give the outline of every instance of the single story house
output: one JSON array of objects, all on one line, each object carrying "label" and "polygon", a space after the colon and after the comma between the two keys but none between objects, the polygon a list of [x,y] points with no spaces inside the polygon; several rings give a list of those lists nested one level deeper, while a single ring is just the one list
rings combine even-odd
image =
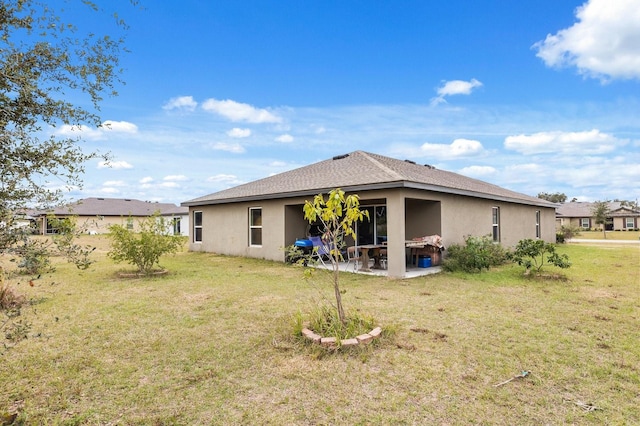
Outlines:
[{"label": "single story house", "polygon": [[168,221],[169,232],[175,235],[181,235],[188,236],[189,228],[189,217],[188,208],[169,203],[150,202],[132,199],[102,198],[97,197],[82,199],[71,204],[46,211],[40,211],[36,218],[37,227],[41,235],[51,234],[56,232],[47,218],[53,216],[59,219],[72,216],[77,218],[78,225],[86,228],[87,232],[94,234],[109,233],[108,226],[117,224],[125,226],[130,229],[136,230],[140,221],[158,212]]},{"label": "single story house", "polygon": [[[556,224],[558,229],[563,226],[569,227],[569,226],[581,228],[586,230],[593,229],[602,229],[602,225],[596,223],[596,219],[593,212],[596,203],[590,202],[570,202],[561,204],[556,211]],[[605,226],[605,230],[635,230],[640,228],[640,210],[624,205],[620,202],[608,202],[607,205],[609,212]]]},{"label": "single story house", "polygon": [[494,240],[510,247],[525,238],[536,238],[555,243],[555,204],[478,180],[410,161],[391,158],[361,151],[357,151],[313,164],[184,202],[189,209],[192,224],[190,250],[285,261],[285,253],[283,248],[294,244],[297,238],[304,238],[314,231],[304,218],[303,204],[314,196],[338,188],[360,197],[361,208],[369,211],[370,220],[359,225],[357,231],[358,245],[387,242],[388,277],[404,277],[407,270],[407,240],[434,234],[441,235],[445,245],[464,242],[465,236],[492,235]]}]

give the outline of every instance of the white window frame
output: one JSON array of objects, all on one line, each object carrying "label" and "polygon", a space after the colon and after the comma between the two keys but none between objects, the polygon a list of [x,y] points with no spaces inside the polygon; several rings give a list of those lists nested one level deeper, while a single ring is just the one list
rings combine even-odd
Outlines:
[{"label": "white window frame", "polygon": [[[262,207],[249,207],[248,228],[249,226],[248,233],[249,246],[256,247],[262,247],[262,235],[263,231],[262,220]],[[258,224],[253,223],[253,212],[259,211],[260,215],[260,223]],[[254,232],[259,230],[259,242],[254,242]]]},{"label": "white window frame", "polygon": [[[193,223],[193,243],[202,243],[203,237],[203,212],[198,210],[193,212],[193,217],[192,215]],[[196,215],[200,215],[199,225],[196,219]]]},{"label": "white window frame", "polygon": [[635,221],[633,217],[626,217],[625,220],[625,228],[628,229],[634,229],[635,227]]},{"label": "white window frame", "polygon": [[496,206],[495,206],[493,207],[492,208],[492,237],[494,242],[499,243],[501,238],[500,231],[500,208]]},{"label": "white window frame", "polygon": [[584,229],[589,229],[590,227],[590,219],[588,218],[582,218],[580,219],[581,223],[581,227]]},{"label": "white window frame", "polygon": [[536,239],[540,239],[541,237],[541,225],[540,227],[541,212],[540,210],[536,210],[535,214],[536,224],[535,230],[536,232]]}]

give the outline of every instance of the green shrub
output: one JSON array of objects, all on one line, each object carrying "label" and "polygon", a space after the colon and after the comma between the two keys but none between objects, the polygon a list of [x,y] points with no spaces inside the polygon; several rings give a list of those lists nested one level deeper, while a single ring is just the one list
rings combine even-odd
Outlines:
[{"label": "green shrub", "polygon": [[507,251],[499,244],[494,242],[490,236],[475,237],[473,236],[466,236],[464,245],[453,244],[447,248],[448,252],[447,258],[443,262],[443,269],[450,272],[457,271],[462,271],[470,273],[475,273],[480,272],[484,269],[488,269],[493,266],[501,265],[507,261]]},{"label": "green shrub", "polygon": [[108,256],[116,262],[126,262],[137,267],[139,273],[149,275],[153,272],[155,267],[160,267],[159,260],[162,255],[174,253],[180,249],[183,243],[182,237],[178,235],[172,235],[168,233],[168,223],[158,212],[139,222],[140,232],[135,232],[121,225],[113,225],[109,227],[110,232],[111,246]]},{"label": "green shrub", "polygon": [[304,251],[301,248],[294,245],[291,245],[284,248],[285,257],[285,261],[288,263],[301,265],[305,266],[309,263],[311,255],[305,255]]},{"label": "green shrub", "polygon": [[[570,225],[566,226],[561,226],[560,230],[556,235],[556,243],[564,243],[566,240],[571,239],[579,235],[582,228],[575,226]],[[563,238],[559,238],[560,235]]]},{"label": "green shrub", "polygon": [[546,263],[563,269],[572,266],[566,254],[560,255],[555,250],[555,245],[541,240],[524,239],[519,241],[514,251],[509,256],[512,261],[520,265],[525,267],[525,274],[529,274],[533,268],[538,274]]},{"label": "green shrub", "polygon": [[15,252],[20,258],[17,265],[21,273],[29,275],[43,274],[44,273],[52,272],[56,269],[51,264],[49,257],[48,241],[31,238],[25,238],[21,245],[16,248]]},{"label": "green shrub", "polygon": [[81,246],[76,242],[80,235],[84,234],[86,230],[86,226],[79,227],[77,224],[77,216],[71,216],[63,219],[52,217],[47,218],[48,222],[58,231],[52,237],[53,242],[56,247],[59,254],[65,257],[69,263],[73,263],[78,269],[86,270],[96,261],[90,258],[90,256],[96,248],[89,245]]}]

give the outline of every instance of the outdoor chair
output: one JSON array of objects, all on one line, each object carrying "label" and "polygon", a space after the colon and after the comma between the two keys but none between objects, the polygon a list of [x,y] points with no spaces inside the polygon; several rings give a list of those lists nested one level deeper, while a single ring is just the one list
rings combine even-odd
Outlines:
[{"label": "outdoor chair", "polygon": [[351,246],[347,248],[347,264],[344,270],[348,270],[349,266],[353,262],[354,273],[358,270],[358,262],[361,261],[361,255],[360,251],[357,246]]},{"label": "outdoor chair", "polygon": [[380,259],[380,263],[385,271],[387,268],[387,263],[388,257],[387,259],[388,251],[385,247],[385,249],[380,249],[379,253]]},{"label": "outdoor chair", "polygon": [[327,266],[325,262],[324,258],[330,256],[330,248],[328,244],[322,241],[321,237],[309,237],[309,239],[313,245],[313,250],[311,258],[313,260],[318,260],[325,266]]}]

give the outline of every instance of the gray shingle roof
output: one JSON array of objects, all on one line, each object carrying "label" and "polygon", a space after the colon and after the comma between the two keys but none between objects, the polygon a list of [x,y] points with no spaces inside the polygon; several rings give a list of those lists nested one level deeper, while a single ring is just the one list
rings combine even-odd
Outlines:
[{"label": "gray shingle roof", "polygon": [[[555,212],[558,217],[562,217],[585,218],[594,216],[592,212],[595,205],[595,202],[571,202],[560,205]],[[635,211],[631,208],[622,206],[620,202],[608,202],[607,205],[610,212],[608,216],[613,217],[620,216],[618,217],[636,216],[640,215],[640,212]]]},{"label": "gray shingle roof", "polygon": [[45,212],[41,212],[42,214],[51,213],[58,215],[99,216],[148,216],[159,210],[162,215],[173,215],[188,214],[188,209],[174,204],[143,201],[132,199],[102,198],[86,198],[74,203]]},{"label": "gray shingle roof", "polygon": [[309,196],[321,193],[325,193],[334,188],[341,188],[348,192],[355,192],[367,190],[404,187],[413,188],[528,204],[550,207],[557,206],[541,199],[512,191],[492,184],[428,166],[361,151],[357,151],[309,165],[184,202],[182,206],[193,206],[301,196]]}]

